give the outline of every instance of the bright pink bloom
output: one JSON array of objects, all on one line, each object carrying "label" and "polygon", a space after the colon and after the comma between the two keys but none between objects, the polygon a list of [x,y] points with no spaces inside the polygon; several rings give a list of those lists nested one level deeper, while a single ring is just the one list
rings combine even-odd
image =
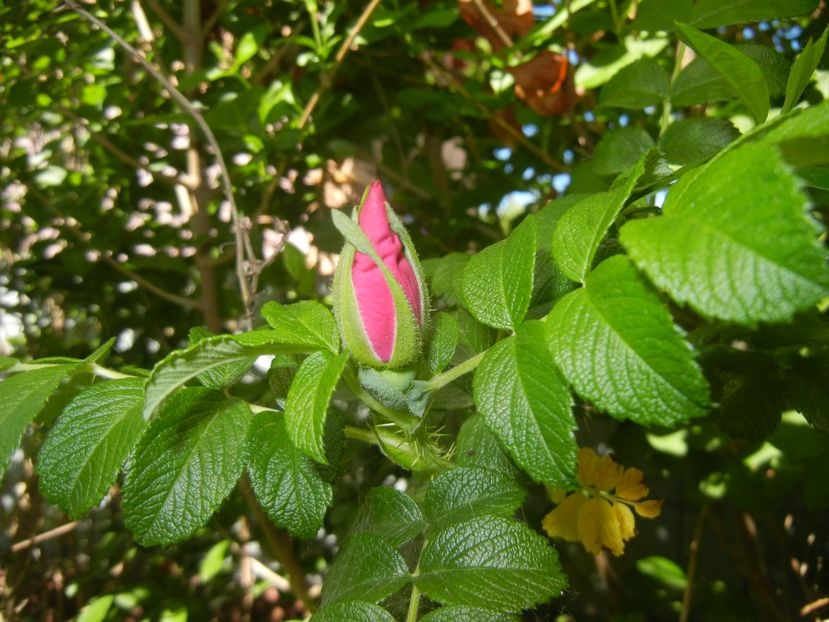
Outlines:
[{"label": "bright pink bloom", "polygon": [[[351,276],[360,316],[368,339],[377,356],[385,363],[391,360],[396,338],[396,310],[390,289],[381,270],[368,255],[357,252],[353,263]],[[381,183],[375,180],[369,188],[358,217],[359,224],[374,248],[402,289],[416,317],[418,324],[422,324],[421,293],[417,277],[411,263],[405,254],[403,245],[398,235],[391,229],[386,211],[386,200]]]}]

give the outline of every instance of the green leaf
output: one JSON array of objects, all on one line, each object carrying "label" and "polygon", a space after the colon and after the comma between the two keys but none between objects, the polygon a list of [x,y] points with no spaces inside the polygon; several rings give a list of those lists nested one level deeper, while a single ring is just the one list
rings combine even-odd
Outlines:
[{"label": "green leaf", "polygon": [[459,431],[456,443],[456,461],[459,466],[477,467],[494,471],[500,474],[505,474],[514,478],[517,472],[514,466],[499,444],[497,438],[487,427],[484,417],[477,413],[466,420]]},{"label": "green leaf", "polygon": [[433,315],[432,327],[430,338],[426,351],[426,360],[431,372],[436,374],[444,370],[451,361],[455,353],[459,338],[459,330],[458,323],[454,315],[444,312]]},{"label": "green leaf", "polygon": [[456,606],[441,607],[431,612],[421,619],[422,622],[520,622],[520,617],[510,614],[477,607],[473,607],[462,605],[454,605]]},{"label": "green leaf", "polygon": [[[233,385],[240,380],[253,364],[256,358],[254,355],[246,358],[235,361],[226,365],[212,368],[198,375],[197,380],[206,387],[221,390]],[[192,327],[188,334],[188,345],[193,346],[206,339],[214,337],[214,334],[204,327]]]},{"label": "green leaf", "polygon": [[411,29],[430,28],[446,28],[455,22],[459,16],[458,12],[454,7],[449,8],[438,8],[423,12],[414,22]]},{"label": "green leaf", "polygon": [[112,348],[118,340],[114,337],[108,340],[87,357],[86,357],[85,361],[89,363],[96,363],[106,358]]},{"label": "green leaf", "polygon": [[758,64],[744,54],[716,38],[685,24],[677,23],[676,27],[681,40],[694,49],[694,51],[711,64],[734,89],[737,95],[744,103],[757,125],[763,124],[768,114],[769,108],[769,89],[764,75]]},{"label": "green leaf", "polygon": [[277,354],[274,358],[268,371],[268,384],[273,396],[280,408],[284,409],[284,401],[290,388],[294,376],[298,367],[298,364],[293,355],[281,354]]},{"label": "green leaf", "polygon": [[553,234],[553,255],[559,268],[572,281],[583,282],[592,268],[596,252],[608,229],[623,206],[626,197],[615,191],[608,191],[590,195],[572,208],[560,220]]},{"label": "green leaf", "polygon": [[247,466],[253,490],[262,507],[274,523],[301,538],[313,538],[321,527],[327,510],[333,499],[332,485],[323,480],[315,463],[292,444],[288,436],[284,416],[273,412],[261,412],[254,417],[248,441],[249,462]]},{"label": "green leaf", "polygon": [[644,155],[621,185],[610,191],[590,195],[569,209],[560,219],[553,233],[552,247],[555,260],[562,272],[570,279],[577,282],[584,282],[592,267],[598,248],[608,229],[614,221],[644,170],[648,158]]},{"label": "green leaf", "polygon": [[18,364],[18,360],[14,358],[4,356],[0,356],[0,372],[4,372]]},{"label": "green leaf", "polygon": [[786,87],[786,95],[782,110],[784,114],[790,111],[796,104],[822,59],[829,33],[828,27],[816,42],[810,40],[796,59],[792,67]]},{"label": "green leaf", "polygon": [[733,437],[754,441],[764,440],[777,426],[784,410],[786,410],[785,387],[775,369],[756,368],[745,374],[735,375],[726,382],[719,400],[719,409],[716,419],[721,428]]},{"label": "green leaf", "polygon": [[636,562],[637,570],[641,573],[672,589],[681,591],[685,589],[687,583],[687,579],[684,570],[673,561],[665,557],[659,556],[650,556],[641,559]]},{"label": "green leaf", "polygon": [[564,380],[556,368],[546,344],[545,326],[539,321],[530,321],[520,326],[516,334],[501,341],[487,351],[474,376],[474,398],[479,411],[484,417],[489,428],[499,439],[514,461],[534,479],[555,487],[568,488],[575,479],[576,461],[576,445],[573,435],[576,426],[571,411],[571,397]]},{"label": "green leaf", "polygon": [[818,243],[815,225],[806,214],[807,199],[776,151],[761,143],[747,143],[714,159],[696,174],[684,179],[670,191],[661,216],[629,222],[621,229],[621,239],[634,261],[659,288],[665,289],[675,301],[688,304],[704,315],[745,324],[761,321],[785,321],[798,311],[810,307],[826,295],[829,280],[824,251]]},{"label": "green leaf", "polygon": [[78,369],[78,364],[64,364],[45,367],[13,375],[0,382],[0,478],[4,474],[6,467],[26,428],[44,407],[50,397],[57,389],[63,381]]},{"label": "green leaf", "polygon": [[459,467],[442,473],[433,480],[428,488],[424,502],[424,511],[429,522],[433,525],[442,525],[483,514],[511,516],[522,503],[527,492],[518,485],[512,475],[486,469],[463,467]]},{"label": "green leaf", "polygon": [[671,124],[660,138],[659,144],[660,148],[665,154],[670,162],[680,165],[697,165],[709,159],[733,141],[739,137],[739,133],[729,120],[700,117],[692,117],[679,120]]},{"label": "green leaf", "polygon": [[82,608],[75,622],[102,622],[109,611],[114,599],[114,595],[106,595],[93,598]]},{"label": "green leaf", "polygon": [[212,378],[223,377],[229,367],[239,365],[250,360],[252,351],[238,342],[233,336],[221,335],[203,339],[187,349],[174,351],[155,366],[146,382],[145,399],[143,413],[144,419],[150,419],[165,399],[177,389],[196,377]]},{"label": "green leaf", "polygon": [[[705,59],[697,56],[676,76],[671,86],[671,101],[675,107],[683,107],[729,100],[738,97],[738,93],[725,77]],[[747,56],[758,65],[766,80],[770,97],[775,98],[784,94],[790,67],[787,59],[769,46],[745,43],[733,45],[733,49]]]},{"label": "green leaf", "polygon": [[436,300],[442,300],[447,305],[456,305],[460,295],[463,271],[470,259],[469,255],[456,252],[452,252],[440,258],[425,260],[424,265],[431,282],[431,291]]},{"label": "green leaf", "polygon": [[635,29],[649,32],[668,31],[674,31],[674,20],[685,22],[690,20],[693,8],[692,0],[640,0],[633,25]]},{"label": "green leaf", "polygon": [[339,351],[340,340],[335,319],[331,312],[321,303],[314,301],[303,301],[288,305],[282,305],[273,301],[269,301],[262,307],[261,315],[281,338],[284,343],[303,345],[319,349],[326,349],[335,354]]},{"label": "green leaf", "polygon": [[395,618],[387,611],[376,604],[355,600],[342,600],[322,607],[311,618],[312,622],[343,622],[348,621],[371,622],[395,622]]},{"label": "green leaf", "polygon": [[38,469],[41,490],[46,497],[73,518],[79,518],[99,503],[115,480],[122,465],[143,434],[146,424],[141,415],[143,403],[143,383],[141,379],[128,378],[101,382],[89,386],[70,401],[48,435],[39,454]]},{"label": "green leaf", "polygon": [[599,52],[580,64],[574,75],[574,82],[576,86],[588,90],[593,89],[607,82],[623,68],[641,58],[647,56],[652,57],[658,55],[668,43],[668,39],[660,36],[640,37],[632,33],[624,39],[621,45],[599,45]]},{"label": "green leaf", "polygon": [[645,151],[654,146],[654,141],[645,129],[638,127],[625,127],[606,131],[595,149],[593,162],[596,172],[603,175],[613,175],[626,170],[635,165]]},{"label": "green leaf", "polygon": [[363,501],[353,524],[352,533],[357,534],[371,534],[382,538],[394,547],[398,547],[415,537],[423,528],[425,524],[419,506],[411,497],[388,486],[379,486],[370,490]]},{"label": "green leaf", "polygon": [[649,106],[661,105],[664,99],[668,97],[670,86],[670,80],[668,74],[655,59],[645,57],[624,68],[609,81],[603,88],[600,94],[599,101],[600,105],[632,109],[639,109]]},{"label": "green leaf", "polygon": [[473,316],[484,324],[499,329],[512,330],[524,317],[528,308],[533,286],[533,274],[536,240],[536,227],[534,219],[528,218],[511,233],[510,237],[486,248],[471,257],[464,271],[462,279],[462,293],[465,304]]},{"label": "green leaf", "polygon": [[123,506],[126,525],[142,545],[167,544],[187,538],[206,523],[237,483],[247,459],[246,444],[248,430],[252,417],[247,404],[237,400],[227,400],[221,392],[203,388],[188,388],[174,395],[166,403],[138,445],[134,458],[126,473],[123,491]]},{"label": "green leaf", "polygon": [[225,567],[225,562],[230,542],[228,539],[222,539],[211,547],[204,556],[199,566],[199,581],[203,584],[210,583]]},{"label": "green leaf", "polygon": [[660,300],[642,281],[627,257],[619,255],[602,262],[588,278],[585,287],[570,293],[558,302],[547,319],[551,346],[556,363],[579,394],[602,410],[620,419],[631,419],[642,425],[672,425],[692,417],[704,415],[708,400],[707,385],[688,345],[683,339]]},{"label": "green leaf", "polygon": [[690,21],[696,28],[705,29],[728,25],[799,16],[813,12],[818,4],[818,0],[730,0],[726,2],[722,0],[699,0],[694,8]]},{"label": "green leaf", "polygon": [[480,516],[464,522],[454,524],[434,534],[423,549],[419,563],[419,575],[415,577],[416,586],[429,598],[448,605],[468,605],[510,612],[516,612],[549,600],[560,593],[566,586],[566,578],[560,567],[557,554],[546,539],[531,530],[525,525],[504,517]]},{"label": "green leaf", "polygon": [[392,546],[377,536],[366,534],[349,536],[344,546],[337,555],[323,583],[322,596],[323,605],[327,607],[334,602],[353,599],[375,603],[385,598],[398,590],[408,581],[409,571],[404,559]]},{"label": "green leaf", "polygon": [[537,247],[535,263],[535,270],[531,306],[539,305],[559,297],[573,288],[575,284],[566,277],[555,263],[553,253],[553,234],[558,223],[564,214],[583,199],[585,195],[569,194],[564,197],[558,198],[544,207],[535,215],[537,226]]},{"label": "green leaf", "polygon": [[786,396],[792,407],[801,413],[814,428],[829,435],[829,402],[826,398],[826,388],[829,384],[829,356],[825,352],[822,356],[796,357],[784,378],[784,384]]},{"label": "green leaf", "polygon": [[349,356],[345,353],[335,356],[323,351],[310,354],[302,363],[297,371],[287,396],[285,407],[285,421],[290,439],[295,446],[322,464],[328,464],[324,448],[324,440],[325,423],[329,402],[347,362]]}]

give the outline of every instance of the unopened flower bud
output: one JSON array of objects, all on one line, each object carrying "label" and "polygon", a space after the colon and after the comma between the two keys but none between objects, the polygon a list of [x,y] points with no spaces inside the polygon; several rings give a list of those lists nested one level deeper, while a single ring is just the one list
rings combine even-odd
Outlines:
[{"label": "unopened flower bud", "polygon": [[346,239],[334,279],[334,309],[345,346],[358,362],[374,367],[394,368],[410,364],[421,353],[421,336],[428,309],[428,301],[419,261],[407,232],[386,201],[380,181],[375,181],[369,186],[351,219],[339,212],[334,212],[334,223]]}]

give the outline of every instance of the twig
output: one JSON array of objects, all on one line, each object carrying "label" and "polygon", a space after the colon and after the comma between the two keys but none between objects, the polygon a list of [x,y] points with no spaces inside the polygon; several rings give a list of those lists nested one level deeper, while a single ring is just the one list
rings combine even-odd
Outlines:
[{"label": "twig", "polygon": [[506,132],[517,142],[537,157],[552,170],[563,172],[570,171],[568,167],[554,160],[545,152],[532,142],[522,133],[500,116],[492,114],[490,110],[471,96],[455,77],[438,65],[426,51],[420,57],[434,72],[438,74],[463,97],[469,101],[481,112],[486,114],[494,122]]},{"label": "twig", "polygon": [[252,510],[257,521],[262,531],[271,554],[281,565],[287,574],[292,592],[302,601],[306,609],[313,613],[316,607],[308,592],[306,584],[305,573],[294,554],[290,537],[284,532],[276,528],[265,513],[252,491],[249,478],[245,473],[240,483],[241,490],[246,501]]},{"label": "twig", "polygon": [[201,310],[202,306],[199,301],[184,297],[167,291],[153,283],[139,274],[125,267],[108,255],[101,253],[102,260],[124,276],[136,282],[136,284],[161,298],[173,303],[190,309]]},{"label": "twig", "polygon": [[824,597],[816,600],[806,605],[801,608],[799,613],[801,617],[805,617],[820,609],[824,607],[829,606],[829,597]]},{"label": "twig", "polygon": [[36,535],[30,538],[16,543],[11,546],[11,552],[16,553],[54,538],[61,536],[74,530],[80,523],[80,521],[74,521],[61,525],[55,528]]},{"label": "twig", "polygon": [[698,557],[698,553],[702,537],[705,522],[710,507],[706,505],[702,509],[697,518],[694,531],[689,549],[689,557],[686,575],[686,584],[683,596],[681,613],[679,618],[679,622],[687,622],[690,612],[694,578],[696,573]]},{"label": "twig", "polygon": [[512,39],[503,29],[501,25],[482,0],[473,0],[473,2],[488,24],[496,33],[503,44],[507,47],[512,47],[514,43]]},{"label": "twig", "polygon": [[[233,191],[229,171],[214,133],[199,110],[155,67],[137,50],[111,29],[107,24],[76,4],[75,0],[65,0],[65,5],[102,30],[124,49],[168,91],[173,99],[192,117],[202,132],[213,151],[220,169],[220,176],[225,196],[230,205],[237,248],[244,249],[244,233],[238,208]],[[243,253],[242,249],[238,254],[236,269],[243,302],[246,309],[251,309],[252,301]],[[256,259],[250,257],[251,262]]]},{"label": "twig", "polygon": [[188,32],[159,4],[157,0],[143,0],[149,5],[152,10],[181,43],[185,44],[189,38]]},{"label": "twig", "polygon": [[318,102],[321,96],[329,87],[334,77],[348,52],[356,37],[364,26],[371,14],[379,4],[381,0],[370,0],[336,53],[334,65],[326,72],[321,76],[320,85],[308,101],[302,113],[298,123],[299,129],[302,129],[306,124]]},{"label": "twig", "polygon": [[219,0],[217,7],[204,23],[201,34],[202,34],[202,39],[206,38],[212,31],[216,23],[226,8],[229,0]]}]

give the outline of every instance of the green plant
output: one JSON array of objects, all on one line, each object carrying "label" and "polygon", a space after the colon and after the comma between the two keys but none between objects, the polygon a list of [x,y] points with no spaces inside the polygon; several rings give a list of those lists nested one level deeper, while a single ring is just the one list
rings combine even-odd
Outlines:
[{"label": "green plant", "polygon": [[[626,464],[686,473],[700,510],[698,523],[729,529],[713,518],[720,476],[744,508],[763,504],[746,496],[771,458],[762,449],[785,447],[780,473],[803,474],[826,457],[829,275],[825,239],[829,105],[811,81],[825,50],[826,32],[807,45],[790,66],[767,46],[729,43],[705,30],[801,15],[816,8],[809,1],[724,5],[718,1],[561,4],[551,20],[525,29],[495,12],[492,32],[469,18],[492,48],[486,59],[494,74],[543,48],[556,31],[612,33],[613,43],[587,57],[572,77],[615,126],[600,133],[594,151],[572,169],[569,193],[503,224],[505,237],[470,254],[438,253],[440,236],[429,217],[430,236],[408,235],[401,222],[387,212],[418,286],[413,296],[360,223],[335,210],[333,222],[346,241],[334,299],[337,320],[318,294],[303,262],[283,259],[295,300],[256,302],[262,267],[251,250],[227,164],[221,191],[232,210],[235,279],[241,292],[230,313],[239,329],[224,335],[218,315],[204,328],[187,316],[188,342],[148,365],[105,366],[114,338],[86,357],[3,357],[0,390],[0,462],[5,466],[31,424],[48,431],[35,459],[40,491],[71,518],[81,518],[100,504],[123,470],[121,506],[126,527],[141,546],[170,545],[198,535],[219,513],[252,511],[273,556],[282,562],[296,596],[311,610],[316,606],[286,533],[307,540],[324,528],[357,465],[376,465],[406,482],[406,491],[376,482],[335,526],[343,544],[326,570],[316,620],[513,620],[526,611],[548,612],[578,573],[579,547],[566,548],[568,565],[538,528],[551,505],[542,486],[559,490],[552,499],[580,506],[547,530],[601,554],[601,543],[619,556],[634,527],[606,509],[642,499],[614,490],[623,470],[608,479],[588,479],[578,472],[579,447],[611,442]],[[397,331],[388,356],[381,356],[348,279],[360,253],[390,291]],[[690,612],[694,571],[653,556],[640,559],[642,577],[672,577],[659,597]],[[296,43],[312,48],[330,81],[343,59],[328,60],[338,40],[315,3],[308,3],[312,33]],[[310,101],[303,111],[271,88],[274,105],[292,108],[284,140],[298,139],[314,108]],[[203,79],[246,79],[239,70],[262,44],[252,35],[239,41],[226,75]],[[587,503],[596,510],[590,529],[621,529],[620,537],[571,537]],[[219,100],[210,113],[184,107],[217,150],[209,123],[220,124]],[[464,92],[459,80],[420,49],[428,74]],[[423,13],[438,25],[456,16],[454,4]],[[818,484],[811,484],[810,509],[825,507],[829,496]],[[662,457],[640,465],[637,448],[648,445]],[[414,247],[421,236],[429,250],[421,270]],[[466,94],[489,114],[487,94]],[[699,453],[687,466],[670,461],[690,451]],[[814,431],[791,415],[779,426],[784,411],[799,411]],[[430,115],[441,114],[441,101],[427,99]],[[271,357],[267,371],[253,369],[259,357]],[[706,455],[729,465],[710,471]],[[566,85],[555,82],[556,111]],[[798,448],[787,433],[811,439]],[[162,76],[162,86],[187,98]],[[541,103],[526,101],[538,116]],[[255,142],[255,132],[235,139]]]}]

